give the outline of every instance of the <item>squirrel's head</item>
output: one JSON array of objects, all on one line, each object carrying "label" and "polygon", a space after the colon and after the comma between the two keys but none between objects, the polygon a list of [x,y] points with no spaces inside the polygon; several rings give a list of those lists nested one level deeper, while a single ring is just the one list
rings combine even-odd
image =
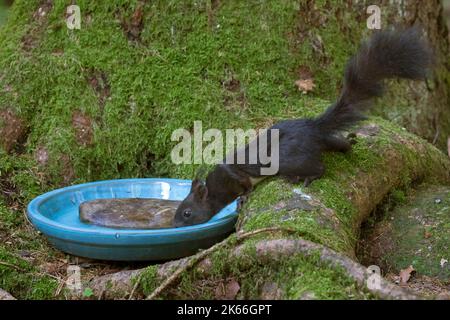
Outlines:
[{"label": "squirrel's head", "polygon": [[207,199],[208,195],[208,191],[207,187],[203,182],[198,179],[193,180],[190,192],[187,197],[183,200],[177,209],[174,220],[174,227],[179,227],[193,225],[202,223],[207,221],[211,218],[212,214],[212,209]]}]

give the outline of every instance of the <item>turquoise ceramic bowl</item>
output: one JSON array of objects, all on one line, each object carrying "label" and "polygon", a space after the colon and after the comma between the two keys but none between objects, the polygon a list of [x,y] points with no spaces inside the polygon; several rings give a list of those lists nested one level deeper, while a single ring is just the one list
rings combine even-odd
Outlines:
[{"label": "turquoise ceramic bowl", "polygon": [[39,196],[32,200],[28,206],[28,216],[33,225],[46,236],[53,245],[60,250],[77,256],[105,260],[128,261],[143,261],[175,259],[193,254],[202,248],[206,248],[223,239],[233,231],[237,218],[236,201],[230,204],[206,223],[186,227],[148,230],[124,229],[107,228],[83,223],[79,220],[78,212],[80,203],[89,200],[111,198],[154,198],[176,200],[183,200],[189,192],[191,184],[189,180],[149,178],[147,179],[126,179],[101,181],[71,186],[55,190]]}]

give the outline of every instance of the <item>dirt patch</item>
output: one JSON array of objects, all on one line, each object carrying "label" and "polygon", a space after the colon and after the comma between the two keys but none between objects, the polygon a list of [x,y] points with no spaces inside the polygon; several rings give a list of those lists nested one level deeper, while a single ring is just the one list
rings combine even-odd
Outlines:
[{"label": "dirt patch", "polygon": [[22,37],[22,48],[25,52],[29,52],[36,47],[37,39],[38,38],[31,34],[29,34],[27,33],[26,35]]},{"label": "dirt patch", "polygon": [[151,172],[151,171],[153,168],[153,164],[156,159],[156,155],[151,152],[147,150],[146,150],[141,153],[141,155],[137,157],[137,162],[140,163],[140,167],[142,172]]},{"label": "dirt patch", "polygon": [[[55,154],[49,151],[45,147],[41,147],[35,151],[34,157],[41,167],[42,172],[38,172],[40,177],[44,183],[54,186],[66,186],[72,183],[76,177],[75,171],[71,157],[65,153],[59,154]],[[41,162],[38,160],[41,155],[43,161]]]},{"label": "dirt patch", "polygon": [[5,175],[7,176],[0,176],[0,196],[4,199],[5,203],[8,207],[12,209],[16,208],[16,209],[20,207],[20,202],[19,200],[20,194],[19,190],[12,180],[10,175]]},{"label": "dirt patch", "polygon": [[93,143],[93,130],[92,121],[90,117],[80,111],[75,111],[72,116],[72,125],[75,130],[75,137],[78,144],[84,146],[91,146]]},{"label": "dirt patch", "polygon": [[309,38],[311,38],[312,33],[311,32],[312,29],[321,27],[327,23],[328,17],[320,12],[317,8],[313,0],[308,0],[306,1],[302,1],[299,5],[299,9],[297,12],[297,16],[293,30],[287,34],[291,48],[295,52],[297,52],[297,48],[302,45],[303,42]]},{"label": "dirt patch", "polygon": [[22,144],[26,139],[27,134],[27,130],[26,126],[24,122],[21,118],[17,116],[15,112],[10,109],[6,109],[4,110],[0,110],[0,146],[7,152],[11,152],[15,148]]},{"label": "dirt patch", "polygon": [[214,29],[216,25],[216,13],[221,4],[221,1],[219,0],[211,0],[209,6],[207,6],[207,12],[208,22],[208,26],[212,29]]},{"label": "dirt patch", "polygon": [[241,86],[240,81],[233,76],[230,77],[232,78],[223,81],[222,84],[223,87],[227,90],[232,92],[236,92],[240,91]]},{"label": "dirt patch", "polygon": [[314,77],[313,73],[310,67],[303,65],[301,65],[297,70],[298,79],[302,80],[313,79]]},{"label": "dirt patch", "polygon": [[230,111],[233,110],[245,110],[248,104],[244,89],[242,87],[240,80],[236,78],[234,74],[229,73],[226,77],[221,83],[224,90],[224,94],[223,103],[226,109]]},{"label": "dirt patch", "polygon": [[71,182],[72,182],[75,177],[75,173],[70,156],[66,154],[62,154],[59,159],[62,167],[61,176],[62,174],[63,181],[62,181],[65,185],[70,183]]},{"label": "dirt patch", "polygon": [[121,24],[125,34],[130,41],[136,42],[140,42],[140,37],[143,27],[144,5],[145,4],[143,1],[139,1],[131,17],[129,18],[123,19]]},{"label": "dirt patch", "polygon": [[38,8],[33,14],[33,18],[36,20],[41,21],[39,20],[44,20],[47,15],[51,10],[53,6],[53,1],[49,0],[44,0],[46,1],[41,1],[41,2]]},{"label": "dirt patch", "polygon": [[101,71],[97,70],[91,70],[87,78],[89,85],[93,88],[96,93],[98,97],[98,102],[100,107],[101,115],[103,112],[105,103],[109,99],[110,95],[110,90],[111,90],[109,82],[107,77],[105,73]]},{"label": "dirt patch", "polygon": [[389,270],[390,268],[383,260],[385,252],[393,250],[394,245],[390,238],[391,237],[392,229],[389,223],[381,221],[375,226],[371,225],[371,223],[366,223],[362,225],[362,232],[363,236],[358,245],[357,254],[361,263],[366,266],[374,264],[378,265],[383,270]]},{"label": "dirt patch", "polygon": [[21,41],[22,45],[22,49],[26,52],[30,52],[39,45],[40,38],[43,31],[46,28],[48,20],[47,18],[48,14],[52,9],[53,5],[53,1],[49,0],[45,0],[47,1],[42,1],[38,8],[33,12],[32,19],[35,22],[27,33],[22,37]]},{"label": "dirt patch", "polygon": [[35,156],[36,161],[42,166],[44,166],[48,163],[49,159],[49,153],[47,149],[45,147],[41,146],[36,149],[34,154]]}]

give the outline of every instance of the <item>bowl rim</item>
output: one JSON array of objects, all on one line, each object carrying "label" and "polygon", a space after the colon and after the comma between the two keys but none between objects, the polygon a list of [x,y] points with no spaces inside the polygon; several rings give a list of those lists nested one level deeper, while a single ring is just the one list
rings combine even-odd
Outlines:
[{"label": "bowl rim", "polygon": [[[71,241],[71,237],[62,236],[62,234],[78,234],[78,236],[87,237],[91,236],[96,237],[107,237],[112,236],[116,238],[122,236],[141,236],[145,237],[158,236],[174,236],[178,237],[194,233],[201,233],[205,231],[210,231],[228,223],[233,219],[237,218],[238,214],[235,210],[216,220],[210,220],[204,223],[195,225],[175,228],[153,229],[128,229],[110,228],[98,226],[94,229],[80,228],[57,222],[45,216],[40,210],[40,206],[51,198],[63,193],[72,192],[78,189],[82,189],[90,186],[106,184],[116,184],[136,182],[165,182],[170,184],[177,183],[184,183],[191,184],[192,180],[169,178],[128,178],[122,179],[102,180],[73,185],[53,190],[45,193],[34,198],[27,206],[27,215],[31,222],[38,230],[47,235],[57,238],[64,238]],[[226,207],[230,206],[235,204],[236,200]]]}]

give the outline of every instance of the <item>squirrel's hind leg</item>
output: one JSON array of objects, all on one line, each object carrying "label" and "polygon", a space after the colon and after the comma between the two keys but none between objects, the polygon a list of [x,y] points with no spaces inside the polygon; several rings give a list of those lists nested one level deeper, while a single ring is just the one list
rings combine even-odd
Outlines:
[{"label": "squirrel's hind leg", "polygon": [[304,178],[304,186],[307,187],[311,184],[310,183],[317,179],[321,178],[325,172],[325,167],[321,161],[317,161],[314,165],[314,170],[310,171],[310,173],[306,176]]},{"label": "squirrel's hind leg", "polygon": [[284,177],[291,183],[297,184],[302,180],[304,180],[304,186],[307,187],[313,181],[322,177],[325,171],[325,168],[323,164],[320,160],[313,160],[307,162],[303,162],[301,166],[292,169],[288,172],[285,171],[282,175]]},{"label": "squirrel's hind leg", "polygon": [[327,136],[323,139],[323,143],[325,146],[326,151],[342,152],[344,153],[350,151],[351,149],[352,142],[345,138],[343,135],[339,134],[340,135],[329,135]]}]

